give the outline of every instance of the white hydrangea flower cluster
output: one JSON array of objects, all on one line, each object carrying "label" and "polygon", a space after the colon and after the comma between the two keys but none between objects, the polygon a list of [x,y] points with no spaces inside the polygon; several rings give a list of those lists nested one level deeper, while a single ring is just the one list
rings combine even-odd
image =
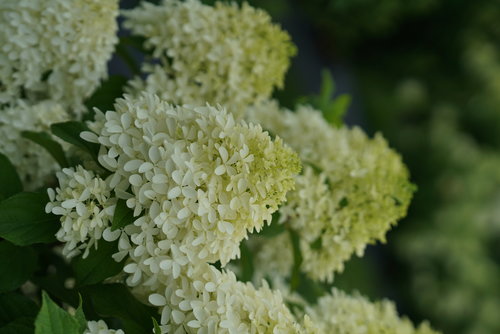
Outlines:
[{"label": "white hydrangea flower cluster", "polygon": [[125,334],[123,330],[120,329],[116,330],[112,329],[108,329],[108,327],[106,323],[102,320],[97,320],[99,321],[88,321],[87,323],[87,327],[84,332],[83,334]]},{"label": "white hydrangea flower cluster", "polygon": [[[221,272],[208,262],[220,261],[223,265],[239,255],[239,244],[251,231],[260,229],[286,197],[286,193],[294,187],[294,175],[300,171],[299,158],[278,139],[273,141],[260,127],[236,120],[224,110],[211,107],[174,107],[154,96],[145,94],[137,98],[126,97],[116,101],[115,111],[97,112],[96,121],[88,125],[94,132],[81,133],[84,139],[101,144],[99,162],[113,173],[104,181],[79,167],[76,172],[70,169],[64,170],[65,175],[59,174],[61,184],[46,209],[63,216],[60,234],[68,239],[69,249],[74,249],[75,240],[82,249],[101,236],[108,240],[119,238],[116,261],[129,254],[124,272],[129,274],[127,282],[139,298],[161,308],[163,329],[169,332],[182,333],[186,331],[215,333],[244,332],[258,333],[270,330],[276,333],[288,333],[298,325],[278,293],[264,286],[257,290],[252,285],[238,282],[232,273]],[[135,212],[136,220],[122,231],[112,231],[107,239],[105,228],[109,226],[114,204],[109,196],[112,188],[117,198],[126,199],[127,206]],[[81,205],[90,211],[90,205],[95,209],[98,223],[78,210]],[[91,201],[81,202],[85,188]],[[66,225],[74,229],[76,234],[68,233]]]},{"label": "white hydrangea flower cluster", "polygon": [[[389,148],[386,141],[378,134],[371,140],[358,128],[333,128],[325,121],[320,112],[316,111],[309,107],[301,107],[295,112],[280,110],[276,103],[270,102],[252,108],[248,113],[249,119],[260,123],[273,133],[280,136],[299,153],[304,166],[303,173],[296,178],[296,190],[288,194],[286,204],[280,208],[280,221],[287,224],[300,235],[300,246],[303,258],[301,269],[313,279],[332,281],[334,271],[343,271],[343,263],[355,253],[361,256],[368,243],[385,240],[385,233],[400,218],[404,216],[412,195],[413,188],[408,179],[408,173],[398,154]],[[279,256],[286,245],[273,243]],[[289,239],[282,242],[289,243]]]},{"label": "white hydrangea flower cluster", "polygon": [[2,52],[0,52],[0,102],[9,102],[23,94],[34,100],[49,98],[71,107],[76,111],[80,110],[83,99],[89,96],[98,85],[100,80],[107,75],[106,65],[117,42],[117,28],[118,0],[2,0],[0,4],[0,43]]},{"label": "white hydrangea flower cluster", "polygon": [[311,307],[306,307],[306,312],[308,316],[305,321],[305,327],[308,333],[332,333],[357,334],[438,334],[426,322],[422,323],[417,329],[407,318],[400,318],[393,303],[386,300],[373,303],[360,295],[350,296],[339,290],[333,289],[331,295],[327,295],[320,298],[315,306]]},{"label": "white hydrangea flower cluster", "polygon": [[40,187],[48,180],[49,176],[58,169],[58,165],[51,155],[38,145],[29,140],[22,137],[22,131],[47,132],[50,128],[50,124],[67,120],[68,116],[64,109],[56,102],[48,100],[33,104],[23,100],[19,100],[11,105],[6,107],[0,111],[0,148],[0,152],[7,156],[16,168],[20,176],[26,190],[34,190]]},{"label": "white hydrangea flower cluster", "polygon": [[[252,231],[261,229],[265,221],[271,222],[271,215],[286,198],[286,192],[294,187],[293,174],[300,170],[298,157],[277,138],[274,142],[259,126],[235,121],[232,115],[212,107],[174,107],[152,95],[143,95],[136,99],[128,98],[116,100],[115,111],[108,111],[105,115],[98,113],[95,122],[89,125],[96,134],[84,133],[85,139],[101,144],[99,160],[104,167],[113,172],[110,183],[119,197],[123,197],[136,216],[146,210],[141,219],[161,229],[169,243],[168,250],[175,246],[191,263],[220,261],[224,265],[239,254],[239,243]],[[130,186],[132,194],[125,192]]]},{"label": "white hydrangea flower cluster", "polygon": [[159,6],[145,2],[140,7],[124,12],[126,27],[131,29],[133,33],[146,38],[146,47],[153,49],[153,55],[161,59],[161,65],[150,65],[143,68],[149,75],[146,80],[136,79],[131,83],[132,91],[140,92],[145,90],[157,94],[172,103],[179,104],[202,104],[207,103],[224,105],[237,115],[242,115],[245,106],[269,97],[275,87],[282,88],[285,73],[290,63],[289,58],[295,54],[295,49],[288,34],[272,23],[269,15],[262,10],[253,8],[245,3],[240,6],[235,3],[216,2],[214,6],[207,6],[196,0],[164,0]]},{"label": "white hydrangea flower cluster", "polygon": [[84,250],[83,257],[85,258],[92,246],[97,247],[97,241],[103,237],[109,241],[116,239],[115,233],[111,232],[111,224],[116,204],[116,198],[112,197],[112,191],[108,183],[90,171],[79,166],[75,168],[66,168],[57,173],[59,187],[55,189],[49,188],[48,192],[50,201],[46,206],[46,212],[62,216],[61,221],[62,225],[56,235],[57,239],[64,243],[63,254],[69,258],[76,256]]}]

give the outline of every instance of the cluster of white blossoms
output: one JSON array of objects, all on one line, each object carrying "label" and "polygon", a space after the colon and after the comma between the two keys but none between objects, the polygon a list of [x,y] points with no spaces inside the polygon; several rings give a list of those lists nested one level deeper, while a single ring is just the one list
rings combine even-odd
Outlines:
[{"label": "cluster of white blossoms", "polygon": [[73,108],[75,113],[80,112],[82,100],[89,96],[98,85],[100,80],[107,75],[107,62],[110,58],[117,40],[117,28],[118,0],[2,0],[0,6],[0,103],[9,102],[21,96],[32,100],[51,99]]},{"label": "cluster of white blossoms", "polygon": [[106,323],[102,320],[97,320],[99,321],[88,321],[87,323],[87,327],[83,333],[84,334],[125,334],[123,330],[119,329],[118,330],[110,329],[109,329]]},{"label": "cluster of white blossoms", "polygon": [[[119,238],[116,260],[129,256],[123,271],[129,274],[127,282],[139,298],[162,308],[161,324],[166,331],[180,333],[191,327],[192,331],[258,333],[273,329],[277,333],[290,333],[289,329],[298,325],[278,293],[264,286],[256,290],[252,285],[238,282],[233,273],[220,271],[208,263],[219,261],[223,265],[239,255],[239,243],[252,231],[261,229],[265,221],[271,222],[271,215],[286,198],[286,193],[294,187],[294,175],[300,171],[299,157],[278,139],[273,140],[258,126],[236,120],[223,109],[206,107],[173,106],[153,95],[146,94],[136,98],[127,97],[117,100],[114,111],[96,114],[96,121],[89,123],[92,132],[81,133],[84,139],[101,144],[99,162],[112,173],[105,181],[80,167],[75,171],[69,168],[58,174],[60,186],[55,192],[49,191],[51,200],[46,209],[61,216],[62,227],[56,236],[70,245],[67,250],[86,248],[101,237],[109,241]],[[135,221],[124,229],[106,233],[114,208],[114,201],[109,197],[110,189],[134,211]]]},{"label": "cluster of white blossoms", "polygon": [[59,187],[55,189],[49,188],[48,192],[50,201],[46,206],[46,212],[51,212],[56,215],[64,216],[60,219],[62,225],[56,236],[59,241],[64,242],[63,255],[69,258],[76,256],[84,250],[83,257],[87,256],[91,246],[97,247],[97,242],[104,234],[104,239],[117,239],[106,236],[115,234],[110,231],[116,204],[116,198],[112,196],[112,192],[108,182],[95,175],[94,172],[86,170],[80,166],[75,168],[66,168],[57,173]]},{"label": "cluster of white blossoms", "polygon": [[386,300],[373,303],[363,297],[358,295],[350,296],[337,289],[333,289],[331,294],[322,297],[318,300],[317,304],[311,307],[306,307],[307,316],[305,323],[306,330],[311,333],[373,334],[438,334],[428,324],[424,322],[416,329],[407,318],[400,318],[393,303]]},{"label": "cluster of white blossoms", "polygon": [[136,78],[131,84],[131,91],[140,92],[145,90],[157,94],[172,103],[180,104],[189,103],[202,104],[206,103],[226,105],[235,115],[242,115],[245,106],[268,98],[275,87],[281,88],[290,58],[296,52],[288,34],[272,23],[268,14],[245,3],[240,6],[234,3],[216,2],[214,6],[207,6],[196,0],[179,1],[175,0],[164,0],[159,6],[145,2],[137,8],[124,12],[126,28],[132,29],[132,33],[146,38],[145,46],[153,50],[153,55],[161,60],[161,65],[146,65],[143,70],[150,75],[144,80]]},{"label": "cluster of white blossoms", "polygon": [[[386,232],[399,219],[405,215],[412,195],[413,187],[408,181],[409,175],[398,154],[388,147],[387,142],[378,134],[371,140],[358,128],[334,128],[325,121],[320,112],[308,107],[299,107],[296,112],[280,110],[276,103],[271,101],[252,108],[248,113],[248,119],[261,123],[272,133],[280,136],[294,149],[298,152],[304,166],[302,174],[296,177],[296,190],[288,194],[287,201],[280,209],[280,222],[286,224],[300,235],[300,247],[303,259],[301,269],[313,279],[332,281],[334,271],[343,271],[343,263],[355,253],[361,256],[367,244],[379,240],[384,242]],[[272,243],[278,255],[289,246]],[[285,238],[283,244],[291,241]]]},{"label": "cluster of white blossoms", "polygon": [[68,116],[64,109],[56,102],[48,100],[33,104],[23,100],[19,100],[14,103],[0,110],[0,152],[7,156],[16,168],[20,176],[26,190],[34,190],[42,186],[53,173],[58,169],[58,165],[52,156],[38,145],[31,141],[22,137],[22,132],[27,131],[40,132],[50,130],[50,123],[61,122],[67,120]]},{"label": "cluster of white blossoms", "polygon": [[[125,199],[136,217],[146,210],[140,219],[148,220],[162,231],[168,240],[175,240],[180,252],[187,256],[190,263],[221,261],[222,265],[239,255],[239,243],[252,231],[261,229],[265,221],[271,222],[271,215],[285,199],[287,191],[293,188],[294,182],[293,175],[300,170],[298,157],[277,138],[274,142],[259,126],[236,120],[224,110],[208,106],[203,107],[173,106],[153,95],[146,94],[136,98],[119,99],[115,105],[116,111],[97,113],[95,122],[88,125],[95,133],[87,132],[83,134],[86,139],[101,144],[99,160],[103,167],[113,172],[110,183],[119,197]],[[126,191],[130,186],[131,194]]]}]

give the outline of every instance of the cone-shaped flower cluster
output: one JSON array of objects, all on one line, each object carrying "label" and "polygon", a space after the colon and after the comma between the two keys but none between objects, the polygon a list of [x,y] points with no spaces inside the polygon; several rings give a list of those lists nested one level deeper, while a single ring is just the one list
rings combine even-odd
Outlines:
[{"label": "cone-shaped flower cluster", "polygon": [[165,0],[159,6],[145,2],[142,6],[124,13],[126,18],[125,25],[135,34],[146,38],[146,46],[153,49],[153,55],[161,59],[161,65],[148,66],[144,69],[150,74],[146,80],[138,79],[132,83],[133,90],[139,92],[145,90],[158,94],[170,102],[178,104],[189,103],[199,103],[224,104],[236,115],[242,115],[245,105],[252,104],[270,96],[274,88],[282,86],[285,73],[289,65],[289,59],[295,52],[295,48],[291,43],[288,34],[272,23],[269,15],[262,10],[251,7],[247,3],[240,5],[218,2],[212,7],[203,4],[197,0],[178,1],[172,0]]},{"label": "cone-shaped flower cluster", "polygon": [[[333,128],[325,121],[320,112],[308,107],[301,107],[295,112],[282,110],[272,101],[253,108],[249,112],[249,119],[265,125],[266,129],[281,137],[298,152],[304,166],[303,173],[296,178],[296,190],[289,194],[286,203],[280,210],[282,223],[289,224],[300,236],[300,248],[303,256],[302,269],[313,279],[332,280],[334,271],[342,271],[344,262],[355,253],[361,256],[367,244],[379,240],[384,242],[386,232],[399,219],[404,216],[412,195],[413,188],[408,179],[408,173],[398,154],[388,147],[387,142],[378,134],[371,140],[358,128]],[[281,247],[290,247],[275,245],[277,254],[281,254]]]}]

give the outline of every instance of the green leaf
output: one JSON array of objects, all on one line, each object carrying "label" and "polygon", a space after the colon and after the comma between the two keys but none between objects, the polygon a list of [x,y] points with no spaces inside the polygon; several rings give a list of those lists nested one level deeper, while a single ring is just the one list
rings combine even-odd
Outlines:
[{"label": "green leaf", "polygon": [[160,327],[156,319],[154,318],[152,318],[153,324],[153,333],[156,334],[162,334],[161,328]]},{"label": "green leaf", "polygon": [[265,237],[272,238],[284,232],[285,228],[284,224],[280,223],[279,224],[280,213],[281,212],[277,211],[273,213],[271,222],[269,225],[265,225],[262,229],[258,234],[263,236]]},{"label": "green leaf", "polygon": [[308,104],[321,111],[323,116],[327,122],[334,126],[338,127],[343,125],[343,121],[342,119],[348,108],[352,98],[346,94],[341,94],[334,98],[335,90],[336,90],[335,83],[331,74],[328,70],[322,70],[322,80],[320,94],[309,96],[299,99],[298,103],[303,104]]},{"label": "green leaf", "polygon": [[0,334],[33,334],[34,330],[34,318],[32,317],[19,317],[14,320],[6,325],[2,327],[0,327]]},{"label": "green leaf", "polygon": [[113,276],[121,272],[124,264],[124,260],[119,263],[113,260],[112,256],[117,250],[117,245],[118,241],[112,242],[106,242],[103,240],[98,244],[98,249],[92,248],[88,256],[84,259],[80,257],[76,258],[72,263],[72,264],[78,286],[89,285],[99,283],[105,279]]},{"label": "green leaf", "polygon": [[324,117],[329,123],[335,126],[340,126],[343,124],[342,119],[348,108],[351,102],[351,96],[347,94],[341,94],[337,98],[327,105],[322,109]]},{"label": "green leaf", "polygon": [[[90,111],[95,107],[99,108],[100,110],[105,111],[114,109],[114,104],[115,100],[123,95],[123,89],[128,79],[122,76],[112,75],[103,82],[90,98],[86,100],[85,104]],[[93,111],[91,111],[85,119],[89,120],[93,118]]]},{"label": "green leaf", "polygon": [[87,321],[84,314],[82,304],[82,298],[80,294],[79,296],[79,305],[75,312],[75,314],[74,316],[77,321],[82,332],[84,331],[87,326]]},{"label": "green leaf", "polygon": [[60,138],[69,143],[89,152],[96,161],[99,150],[99,145],[95,143],[91,143],[86,141],[80,137],[80,133],[84,131],[90,131],[86,125],[82,122],[74,121],[67,121],[69,122],[56,123],[51,125],[51,130],[54,135]]},{"label": "green leaf", "polygon": [[[15,292],[9,292],[0,294],[0,328],[21,317],[30,317],[34,318],[38,312],[38,307],[34,301],[25,296]],[[2,332],[1,328],[0,333]]]},{"label": "green leaf", "polygon": [[322,248],[322,239],[321,234],[315,241],[310,244],[311,249],[316,250],[318,250]]},{"label": "green leaf", "polygon": [[93,308],[100,317],[112,317],[120,319],[123,324],[123,329],[126,334],[142,334],[151,332],[151,317],[158,319],[157,308],[149,307],[140,302],[132,295],[127,287],[122,284],[98,284],[100,285],[88,286],[81,289],[85,297],[91,299]]},{"label": "green leaf", "polygon": [[300,268],[303,260],[300,248],[300,239],[297,233],[291,229],[289,229],[290,236],[292,244],[293,250],[293,257],[294,261],[292,269],[292,272],[290,280],[290,287],[291,291],[296,291],[300,283]]},{"label": "green leaf", "polygon": [[8,158],[4,155],[0,153],[0,199],[7,198],[13,195],[22,191],[23,189],[22,183],[19,176],[16,171],[16,168],[12,164]]},{"label": "green leaf", "polygon": [[6,268],[8,273],[0,274],[0,292],[10,291],[16,289],[30,278],[36,268],[37,262],[37,255],[35,251],[29,247],[19,247],[5,240],[0,242],[0,268]]},{"label": "green leaf", "polygon": [[241,276],[239,277],[241,281],[246,282],[251,281],[253,276],[254,271],[253,258],[252,254],[245,241],[240,242],[240,249],[241,257],[239,261],[240,261],[241,271]]},{"label": "green leaf", "polygon": [[60,226],[59,219],[56,215],[45,213],[45,206],[48,201],[47,195],[39,193],[28,193],[26,192],[17,194],[1,202],[0,203],[0,237],[20,246],[24,246],[39,243],[48,243],[56,241],[55,235]]},{"label": "green leaf", "polygon": [[30,140],[46,149],[48,151],[61,167],[68,167],[68,163],[65,154],[61,145],[57,142],[47,133],[43,132],[23,131],[22,134],[23,137]]},{"label": "green leaf", "polygon": [[122,228],[134,222],[135,219],[133,214],[133,210],[127,207],[126,202],[125,200],[121,199],[120,198],[117,202],[112,222],[112,225],[111,230],[113,231],[117,229]]},{"label": "green leaf", "polygon": [[61,308],[50,299],[46,292],[42,291],[42,307],[35,321],[35,334],[81,334],[85,330],[86,324],[82,327],[81,321]]},{"label": "green leaf", "polygon": [[322,78],[319,98],[320,102],[320,104],[327,105],[330,101],[336,89],[335,83],[333,79],[333,77],[330,71],[325,69],[323,69],[321,73]]}]

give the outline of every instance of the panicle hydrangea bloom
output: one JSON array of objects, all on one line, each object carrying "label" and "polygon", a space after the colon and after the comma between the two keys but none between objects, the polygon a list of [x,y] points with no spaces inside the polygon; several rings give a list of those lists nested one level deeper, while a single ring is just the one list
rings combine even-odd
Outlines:
[{"label": "panicle hydrangea bloom", "polygon": [[6,155],[16,168],[27,191],[36,189],[44,184],[52,173],[56,171],[58,167],[56,162],[51,155],[35,143],[22,137],[22,131],[47,132],[50,128],[51,123],[61,122],[67,120],[68,116],[64,109],[56,102],[48,100],[33,104],[23,100],[19,100],[11,105],[5,106],[0,112],[0,148],[0,152]]},{"label": "panicle hydrangea bloom", "polygon": [[181,104],[187,103],[202,104],[206,103],[226,105],[235,115],[242,115],[244,106],[269,97],[275,87],[282,88],[285,73],[289,65],[289,58],[296,52],[288,34],[272,23],[269,15],[262,10],[253,8],[245,3],[240,6],[234,3],[216,2],[214,6],[207,6],[196,0],[164,0],[159,6],[145,2],[140,7],[124,12],[126,27],[131,29],[133,33],[146,38],[146,47],[153,49],[153,55],[160,58],[162,65],[146,66],[145,71],[151,75],[145,80],[137,79],[132,82],[132,91],[148,91],[157,94],[172,103]]},{"label": "panicle hydrangea bloom", "polygon": [[85,170],[82,166],[74,168],[66,168],[57,173],[59,187],[55,189],[48,188],[50,202],[46,206],[46,212],[51,212],[56,215],[60,215],[62,225],[56,235],[57,239],[64,243],[63,254],[69,258],[79,254],[84,249],[83,258],[88,254],[90,247],[97,246],[97,241],[103,237],[109,240],[114,238],[106,236],[114,234],[110,229],[116,203],[116,198],[112,197],[112,191],[107,182],[96,175],[91,171]]},{"label": "panicle hydrangea bloom", "polygon": [[[88,125],[95,133],[87,132],[83,134],[86,139],[101,144],[99,160],[104,167],[113,172],[109,183],[119,197],[127,200],[127,204],[137,217],[144,211],[136,225],[141,226],[151,224],[160,234],[156,238],[164,239],[169,245],[166,249],[177,248],[179,254],[191,263],[220,261],[224,265],[239,254],[239,243],[253,230],[260,230],[265,221],[271,222],[271,215],[285,199],[287,191],[294,187],[294,175],[301,169],[298,157],[277,138],[274,142],[259,126],[236,120],[224,110],[211,107],[175,107],[153,95],[144,94],[137,98],[118,99],[115,105],[116,111],[98,112],[94,123]],[[125,191],[130,187],[131,194]]]},{"label": "panicle hydrangea bloom", "polygon": [[110,57],[116,43],[118,0],[2,0],[0,4],[0,43],[1,47],[0,58],[0,102],[10,101],[22,93],[36,100],[49,98],[79,109],[84,98],[88,97],[99,84],[99,80],[106,76],[106,64]]},{"label": "panicle hydrangea bloom", "polygon": [[[333,128],[323,118],[321,113],[309,107],[300,107],[296,112],[282,111],[273,101],[253,108],[248,112],[248,118],[253,121],[257,121],[272,133],[280,136],[294,149],[298,152],[304,166],[303,173],[296,178],[296,190],[288,194],[287,201],[280,209],[282,223],[288,224],[300,235],[300,246],[303,258],[301,269],[314,279],[325,280],[333,280],[333,271],[342,271],[344,262],[354,253],[362,254],[367,244],[377,240],[384,241],[386,232],[398,219],[404,216],[411,198],[413,188],[408,179],[408,172],[397,153],[388,147],[387,142],[378,134],[371,140],[358,128]],[[276,251],[280,255],[282,245],[275,243]]]},{"label": "panicle hydrangea bloom", "polygon": [[83,334],[125,334],[123,330],[120,329],[116,330],[112,329],[108,329],[108,327],[106,323],[102,320],[97,320],[99,321],[88,321],[87,323],[87,327],[84,332]]},{"label": "panicle hydrangea bloom", "polygon": [[320,298],[315,306],[305,308],[308,316],[305,321],[305,325],[307,333],[332,333],[357,334],[438,334],[426,322],[422,323],[419,327],[415,328],[411,322],[406,318],[400,318],[393,303],[386,300],[373,303],[363,297],[358,295],[350,296],[337,289],[333,289],[331,295],[327,295]]},{"label": "panicle hydrangea bloom", "polygon": [[[144,95],[136,99],[126,97],[115,104],[116,111],[98,112],[96,121],[89,124],[94,132],[84,132],[82,138],[101,144],[99,160],[103,166],[113,172],[104,182],[79,166],[76,170],[66,169],[59,176],[60,186],[55,193],[49,190],[51,200],[46,210],[63,215],[63,227],[59,234],[67,239],[68,250],[88,248],[92,241],[105,236],[114,209],[109,189],[113,189],[117,197],[125,199],[138,218],[122,232],[114,233],[108,239],[118,238],[118,253],[114,254],[116,260],[129,256],[123,271],[128,274],[127,282],[139,298],[161,308],[163,329],[168,332],[183,333],[188,329],[192,332],[224,333],[235,332],[259,333],[269,331],[288,333],[300,327],[283,302],[280,294],[271,290],[266,285],[257,290],[250,284],[238,282],[233,274],[220,271],[207,262],[219,260],[224,264],[238,254],[239,242],[246,237],[248,231],[259,230],[286,197],[286,192],[294,186],[293,175],[300,170],[299,158],[278,139],[273,141],[260,127],[234,120],[233,116],[224,110],[211,107],[174,107],[152,95]],[[92,205],[99,224],[92,224],[92,218],[85,215]],[[80,205],[84,188],[91,200]]]}]

